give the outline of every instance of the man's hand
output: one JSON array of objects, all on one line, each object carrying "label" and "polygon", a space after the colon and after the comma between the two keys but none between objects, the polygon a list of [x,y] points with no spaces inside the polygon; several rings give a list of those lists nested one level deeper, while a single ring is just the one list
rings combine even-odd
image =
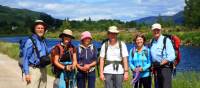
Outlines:
[{"label": "man's hand", "polygon": [[27,85],[31,83],[31,75],[25,75],[25,79],[27,83]]},{"label": "man's hand", "polygon": [[125,81],[128,80],[128,72],[124,72],[124,79]]},{"label": "man's hand", "polygon": [[100,80],[104,81],[105,79],[103,72],[101,75],[100,73]]},{"label": "man's hand", "polygon": [[164,65],[168,63],[168,61],[164,59],[164,61],[163,59],[160,65]]}]

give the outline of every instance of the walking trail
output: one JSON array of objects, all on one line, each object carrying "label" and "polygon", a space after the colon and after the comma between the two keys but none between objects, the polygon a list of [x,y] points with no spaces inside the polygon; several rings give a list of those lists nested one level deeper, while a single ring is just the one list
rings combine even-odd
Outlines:
[{"label": "walking trail", "polygon": [[[22,76],[20,75],[22,75],[20,67],[18,66],[18,62],[16,60],[12,59],[6,55],[0,53],[0,88],[25,88],[26,84],[26,82],[22,80]],[[53,82],[54,78],[50,76],[48,76],[47,81],[47,88],[53,88]]]}]

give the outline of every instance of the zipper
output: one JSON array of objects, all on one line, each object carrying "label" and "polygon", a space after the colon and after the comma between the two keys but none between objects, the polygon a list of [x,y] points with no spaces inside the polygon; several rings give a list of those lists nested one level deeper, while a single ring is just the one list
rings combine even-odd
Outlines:
[{"label": "zipper", "polygon": [[86,60],[87,58],[87,47],[86,49]]}]

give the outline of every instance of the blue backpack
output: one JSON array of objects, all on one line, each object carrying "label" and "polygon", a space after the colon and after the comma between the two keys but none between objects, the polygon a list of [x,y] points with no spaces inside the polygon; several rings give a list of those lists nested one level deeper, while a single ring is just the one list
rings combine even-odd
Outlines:
[{"label": "blue backpack", "polygon": [[36,49],[35,39],[34,39],[30,36],[27,38],[26,38],[19,40],[19,55],[18,64],[21,69],[22,73],[22,79],[23,77],[23,72],[24,74],[23,67],[23,60],[25,56],[24,55],[25,51],[24,53],[25,44],[29,38],[31,41],[32,41],[34,50],[38,56],[39,52],[37,48]]}]

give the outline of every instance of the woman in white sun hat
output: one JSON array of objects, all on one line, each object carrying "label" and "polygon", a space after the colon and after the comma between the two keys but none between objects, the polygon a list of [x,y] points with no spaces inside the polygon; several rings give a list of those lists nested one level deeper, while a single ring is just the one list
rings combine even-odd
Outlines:
[{"label": "woman in white sun hat", "polygon": [[67,29],[66,28],[59,36],[61,39],[60,43],[58,44],[52,49],[51,56],[53,64],[53,73],[54,73],[56,78],[54,82],[54,88],[73,88],[75,85],[75,69],[77,61],[76,54],[76,49],[71,43],[72,39],[74,39],[74,37],[71,30]]}]

